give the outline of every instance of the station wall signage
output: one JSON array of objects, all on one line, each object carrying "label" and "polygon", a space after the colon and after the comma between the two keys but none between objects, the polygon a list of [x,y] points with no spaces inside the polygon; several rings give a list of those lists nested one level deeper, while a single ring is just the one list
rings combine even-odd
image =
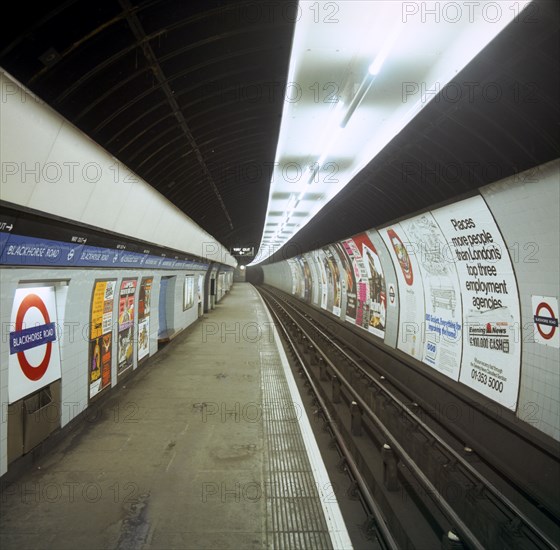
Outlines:
[{"label": "station wall signage", "polygon": [[8,392],[8,398],[10,404],[32,393],[61,378],[60,354],[57,330],[58,326],[55,292],[54,287],[45,286],[33,288],[18,288],[15,292],[11,315],[9,351]]}]

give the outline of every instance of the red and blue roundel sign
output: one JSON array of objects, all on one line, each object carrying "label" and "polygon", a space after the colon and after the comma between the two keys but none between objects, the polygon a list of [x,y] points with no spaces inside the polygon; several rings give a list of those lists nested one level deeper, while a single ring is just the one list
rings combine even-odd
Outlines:
[{"label": "red and blue roundel sign", "polygon": [[388,229],[387,232],[388,237],[392,245],[403,274],[406,285],[413,286],[414,276],[411,261],[404,243],[393,229]]},{"label": "red and blue roundel sign", "polygon": [[14,402],[60,378],[60,361],[57,338],[55,292],[54,287],[39,287],[37,288],[21,288],[16,290],[12,309],[10,338],[9,343],[10,350],[9,371],[9,403]]},{"label": "red and blue roundel sign", "polygon": [[534,334],[535,342],[556,348],[560,347],[560,340],[558,330],[559,325],[558,312],[558,300],[554,297],[532,296],[533,319],[536,330]]}]

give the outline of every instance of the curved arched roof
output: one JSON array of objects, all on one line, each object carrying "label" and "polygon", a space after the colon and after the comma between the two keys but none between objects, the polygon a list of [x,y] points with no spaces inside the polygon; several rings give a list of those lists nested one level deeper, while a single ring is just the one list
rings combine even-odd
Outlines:
[{"label": "curved arched roof", "polygon": [[[279,131],[294,28],[297,18],[298,2],[229,0],[144,0],[69,0],[63,3],[44,2],[32,9],[23,4],[12,16],[4,18],[0,42],[0,65],[142,177],[227,247],[251,244],[256,247],[260,241],[267,204],[271,171]],[[477,187],[558,157],[558,103],[559,5],[557,1],[535,0],[533,16],[514,21],[456,77],[458,82],[474,82],[473,93],[432,102],[295,238],[300,252],[463,194]],[[488,101],[494,84],[503,94],[499,101]]]}]

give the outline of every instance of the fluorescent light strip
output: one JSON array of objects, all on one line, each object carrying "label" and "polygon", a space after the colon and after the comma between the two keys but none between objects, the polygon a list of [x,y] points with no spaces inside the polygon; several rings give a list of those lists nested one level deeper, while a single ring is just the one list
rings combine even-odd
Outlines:
[{"label": "fluorescent light strip", "polygon": [[[269,222],[271,212],[284,211],[284,220],[271,239],[263,236],[254,264],[264,260],[296,234],[437,95],[428,91],[437,85],[441,90],[500,32],[529,5],[530,1],[503,0],[499,3],[486,0],[464,6],[461,20],[451,20],[454,11],[441,12],[437,22],[433,11],[462,8],[460,3],[348,0],[338,3],[308,0],[299,2],[301,15],[296,24],[288,80],[303,92],[297,101],[285,101],[265,224]],[[285,169],[291,163],[283,159],[303,158],[318,160],[307,165],[297,181],[286,176]],[[284,226],[298,210],[305,212],[287,238]],[[301,202],[306,192],[319,193],[323,198],[311,205],[306,201],[304,211]],[[356,75],[362,75],[357,91],[348,98],[346,92],[356,84]],[[288,203],[273,196],[290,192]],[[414,91],[405,90],[404,84],[417,84]],[[335,108],[327,99],[339,98]],[[328,167],[334,167],[335,173],[330,175]],[[494,18],[495,11],[500,9],[499,18]],[[345,163],[336,162],[344,157]]]}]

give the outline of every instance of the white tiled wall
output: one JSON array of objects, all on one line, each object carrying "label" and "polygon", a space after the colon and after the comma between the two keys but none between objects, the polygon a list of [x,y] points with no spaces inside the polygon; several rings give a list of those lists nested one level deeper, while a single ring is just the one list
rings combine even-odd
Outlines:
[{"label": "white tiled wall", "polygon": [[21,89],[19,94],[7,94],[0,104],[1,123],[0,128],[0,158],[11,166],[3,178],[1,188],[2,200],[142,240],[232,266],[236,265],[236,261],[223,246],[150,185],[135,174],[53,109],[34,96],[0,67],[0,86],[7,89]]},{"label": "white tiled wall", "polygon": [[[117,270],[101,270],[87,269],[81,270],[26,268],[1,268],[0,273],[0,320],[2,328],[2,343],[0,349],[0,395],[2,414],[0,425],[0,476],[7,472],[7,426],[9,343],[10,320],[13,299],[16,288],[22,284],[33,283],[42,286],[46,280],[49,285],[55,284],[57,291],[57,308],[59,312],[59,324],[63,329],[63,334],[59,339],[61,356],[62,392],[61,425],[64,426],[87,407],[89,387],[88,380],[88,350],[91,301],[93,287],[95,279],[117,279],[117,294],[122,278],[137,278],[139,286],[142,277],[154,276],[151,299],[150,328],[150,355],[157,352],[159,289],[159,283],[162,276],[172,275],[176,277],[174,292],[170,299],[173,305],[173,329],[180,331],[195,321],[198,315],[197,304],[183,312],[183,281],[187,272],[161,272]],[[112,375],[112,386],[117,385],[117,354],[113,352]],[[114,299],[113,320],[118,319],[118,299]],[[113,333],[113,350],[117,349],[117,334],[116,329]],[[60,283],[52,281],[67,282],[67,295],[64,301],[65,290]],[[139,292],[137,288],[135,312],[138,312],[138,300]],[[135,348],[135,369],[137,360]],[[198,276],[199,272],[189,272]]]},{"label": "white tiled wall", "polygon": [[276,264],[268,265],[263,266],[264,280],[265,283],[291,294],[292,288],[292,277],[290,267],[286,261],[283,261]]},{"label": "white tiled wall", "polygon": [[518,284],[523,331],[521,380],[517,416],[555,439],[560,441],[560,350],[534,341],[533,337],[534,329],[531,297],[535,295],[559,298],[560,272],[560,215],[559,211],[560,197],[560,159],[486,187],[480,190],[497,222],[510,253]]}]

